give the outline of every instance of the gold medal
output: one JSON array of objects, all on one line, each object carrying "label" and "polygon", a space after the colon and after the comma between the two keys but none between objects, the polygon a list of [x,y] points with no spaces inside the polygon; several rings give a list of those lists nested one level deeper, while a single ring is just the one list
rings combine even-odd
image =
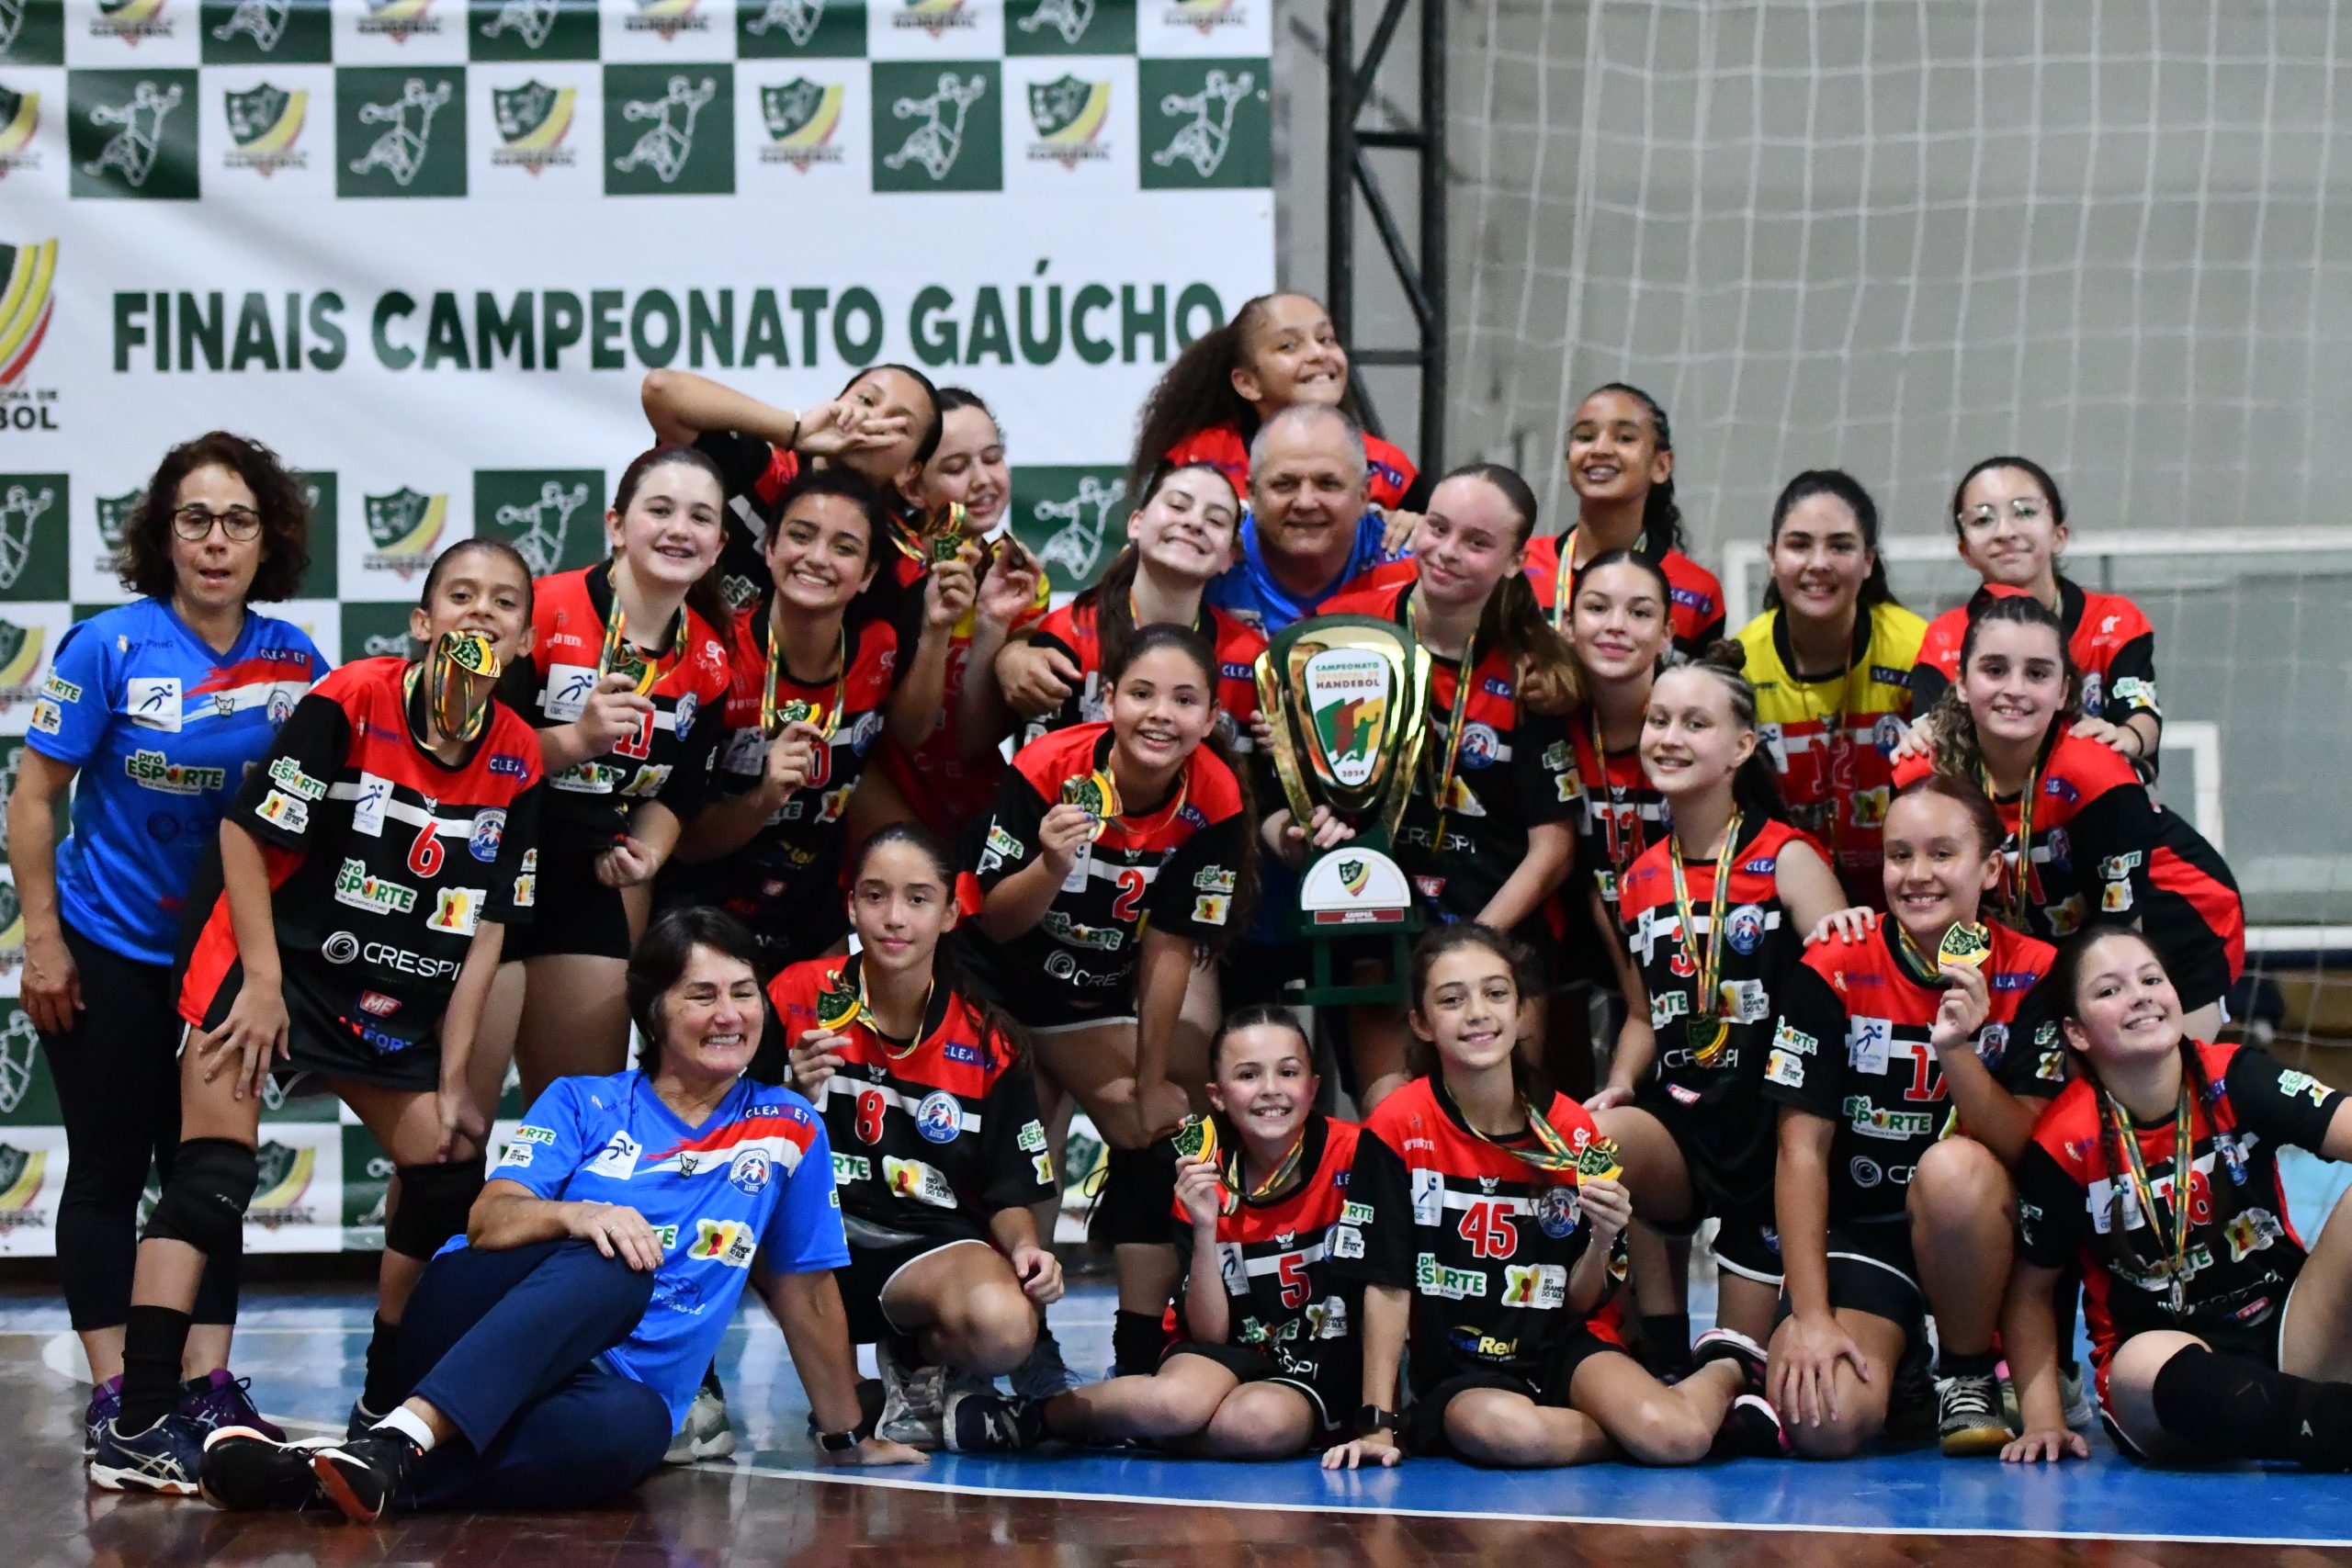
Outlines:
[{"label": "gold medal", "polygon": [[1213,1118],[1194,1113],[1186,1117],[1173,1135],[1175,1150],[1182,1156],[1214,1162],[1219,1146],[1219,1140]]},{"label": "gold medal", "polygon": [[421,675],[433,726],[443,738],[470,743],[486,728],[495,691],[478,689],[477,681],[495,681],[501,672],[501,661],[488,639],[480,634],[452,630],[436,640],[421,667],[413,667],[408,681],[412,691]]},{"label": "gold medal", "polygon": [[840,1032],[855,1022],[865,1007],[860,988],[844,984],[837,972],[827,976],[827,987],[818,995],[816,1010],[819,1028],[829,1032]]},{"label": "gold medal", "polygon": [[1711,1016],[1692,1016],[1685,1021],[1685,1037],[1692,1060],[1702,1066],[1713,1066],[1729,1042],[1729,1023],[1727,1019]]},{"label": "gold medal", "polygon": [[797,697],[778,701],[785,676],[782,656],[775,647],[776,632],[771,624],[768,652],[762,687],[762,734],[772,740],[791,724],[808,723],[819,727],[822,740],[830,745],[838,728],[846,703],[846,688],[850,664],[848,633],[845,625],[839,635],[835,686],[830,708],[821,708],[811,700]]},{"label": "gold medal", "polygon": [[620,604],[616,584],[613,589],[597,669],[599,682],[607,675],[617,673],[631,679],[636,694],[647,694],[659,678],[658,663],[643,660],[626,640],[627,615]]},{"label": "gold medal", "polygon": [[961,502],[950,502],[927,519],[922,530],[926,556],[932,564],[943,564],[956,558],[963,547],[967,536],[967,509]]},{"label": "gold medal", "polygon": [[1108,769],[1103,767],[1083,776],[1074,776],[1065,780],[1059,791],[1062,803],[1077,805],[1089,815],[1091,824],[1090,839],[1099,840],[1107,828],[1109,820],[1120,814],[1120,803],[1115,784]]},{"label": "gold medal", "polygon": [[1596,1137],[1577,1156],[1577,1170],[1579,1182],[1599,1179],[1617,1179],[1623,1175],[1618,1148],[1614,1141],[1604,1137]]},{"label": "gold medal", "polygon": [[1989,959],[1992,944],[1989,931],[1982,924],[1955,923],[1946,931],[1939,943],[1937,953],[1939,963],[1968,967],[1980,967]]}]

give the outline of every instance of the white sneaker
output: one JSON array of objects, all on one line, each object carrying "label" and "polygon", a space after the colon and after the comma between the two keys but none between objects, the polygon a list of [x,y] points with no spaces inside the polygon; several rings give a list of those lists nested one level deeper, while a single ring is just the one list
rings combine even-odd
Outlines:
[{"label": "white sneaker", "polygon": [[876,1343],[876,1362],[885,1391],[885,1402],[875,1430],[880,1438],[927,1450],[944,1446],[946,1369],[928,1366],[910,1367],[900,1359],[899,1348],[888,1337]]},{"label": "white sneaker", "polygon": [[684,1465],[707,1459],[723,1459],[734,1453],[738,1439],[730,1426],[723,1395],[707,1386],[698,1389],[684,1421],[663,1457],[664,1464]]}]

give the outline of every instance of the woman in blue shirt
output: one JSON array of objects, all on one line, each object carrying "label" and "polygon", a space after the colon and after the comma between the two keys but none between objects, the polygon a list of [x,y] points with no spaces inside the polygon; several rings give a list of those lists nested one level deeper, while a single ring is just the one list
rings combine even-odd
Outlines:
[{"label": "woman in blue shirt", "polygon": [[742,1077],[760,1043],[763,1012],[752,937],[729,915],[693,906],[659,916],[629,962],[626,985],[632,1022],[650,1045],[640,1067],[606,1077],[558,1078],[528,1111],[474,1206],[468,1233],[434,1259],[408,1302],[400,1345],[404,1403],[359,1437],[285,1444],[250,1427],[221,1427],[205,1442],[203,1495],[221,1508],[300,1508],[323,1498],[357,1522],[373,1522],[390,1507],[581,1508],[628,1492],[656,1471],[754,1271],[809,1397],[819,1448],[828,1459],[864,1465],[922,1461],[921,1453],[871,1435],[858,1401],[854,1356],[832,1270],[849,1263],[824,1123],[799,1094]]},{"label": "woman in blue shirt", "polygon": [[[85,1457],[119,1397],[139,1201],[152,1166],[166,1177],[181,1134],[175,1045],[181,1032],[169,981],[183,898],[240,783],[328,663],[301,628],[250,609],[295,595],[308,563],[309,516],[300,484],[266,446],[217,430],[168,451],[128,523],[114,563],[124,587],[142,597],[73,626],[60,644],[33,710],[8,814],[7,847],[27,930],[22,1005],[41,1037],[66,1127],[69,1166],[56,1220],[57,1270],[96,1384],[86,1416]],[[184,1361],[188,1411],[204,1426],[258,1418],[225,1367],[236,1306],[236,1258],[208,1268]],[[70,829],[60,834],[59,807],[76,782]]]}]

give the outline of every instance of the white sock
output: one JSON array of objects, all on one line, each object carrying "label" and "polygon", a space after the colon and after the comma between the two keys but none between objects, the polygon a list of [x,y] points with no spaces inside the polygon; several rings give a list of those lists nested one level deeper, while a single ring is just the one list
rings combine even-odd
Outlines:
[{"label": "white sock", "polygon": [[419,1416],[408,1410],[403,1404],[374,1425],[374,1430],[390,1429],[410,1439],[421,1452],[430,1452],[435,1448],[436,1439],[429,1425]]}]

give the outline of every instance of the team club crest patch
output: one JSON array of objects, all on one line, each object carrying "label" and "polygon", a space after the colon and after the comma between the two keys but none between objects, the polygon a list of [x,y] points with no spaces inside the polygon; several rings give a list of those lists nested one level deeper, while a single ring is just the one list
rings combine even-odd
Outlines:
[{"label": "team club crest patch", "polygon": [[[513,89],[493,88],[491,95],[492,118],[500,140],[490,154],[492,166],[520,167],[535,177],[546,168],[574,165],[577,153],[564,143],[573,123],[577,88],[550,85],[533,79]],[[570,498],[560,484],[550,481],[538,507],[531,509],[530,526],[537,530],[548,502],[555,502],[555,549],[536,555],[529,549],[523,550],[537,574],[554,572],[560,555],[562,525],[586,497]]]},{"label": "team club crest patch", "polygon": [[925,1096],[917,1108],[914,1118],[917,1131],[928,1142],[942,1145],[953,1142],[962,1130],[962,1109],[959,1101],[945,1090],[934,1090]]},{"label": "team club crest patch", "polygon": [[1762,942],[1766,929],[1766,919],[1761,908],[1747,903],[1735,908],[1726,919],[1726,940],[1734,951],[1744,956],[1752,955]]},{"label": "team club crest patch", "polygon": [[747,1195],[755,1196],[766,1188],[773,1177],[774,1162],[765,1149],[748,1147],[738,1151],[730,1164],[728,1179],[730,1184]]},{"label": "team club crest patch", "polygon": [[1030,160],[1057,162],[1066,169],[1075,169],[1080,163],[1107,160],[1111,152],[1101,138],[1113,110],[1110,82],[1089,82],[1067,73],[1054,81],[1031,85],[1028,89],[1028,108],[1038,139],[1027,150]]},{"label": "team club crest patch", "polygon": [[786,164],[804,174],[816,164],[841,162],[843,150],[835,144],[843,111],[844,88],[841,84],[820,85],[800,77],[790,82],[760,88],[761,117],[769,142],[759,151],[762,163]]},{"label": "team club crest patch", "polygon": [[1575,1188],[1570,1184],[1561,1184],[1546,1189],[1536,1201],[1536,1216],[1539,1227],[1546,1236],[1555,1239],[1565,1238],[1575,1231],[1580,1217],[1580,1207]]}]

